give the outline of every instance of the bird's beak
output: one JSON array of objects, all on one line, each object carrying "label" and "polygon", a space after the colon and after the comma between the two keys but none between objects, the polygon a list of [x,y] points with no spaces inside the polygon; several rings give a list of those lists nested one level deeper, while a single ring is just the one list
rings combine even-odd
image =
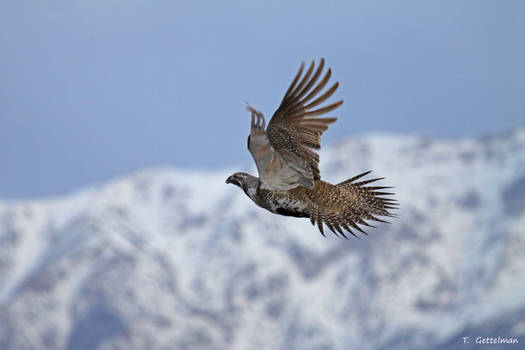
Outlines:
[{"label": "bird's beak", "polygon": [[228,184],[232,182],[232,176],[230,176],[226,179],[225,183]]}]

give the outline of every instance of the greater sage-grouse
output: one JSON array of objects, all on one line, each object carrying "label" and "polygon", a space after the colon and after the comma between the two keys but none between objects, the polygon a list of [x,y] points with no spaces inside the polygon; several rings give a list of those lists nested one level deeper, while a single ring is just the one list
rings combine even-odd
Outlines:
[{"label": "greater sage-grouse", "polygon": [[313,226],[316,222],[320,231],[324,236],[323,223],[333,232],[347,238],[345,230],[355,236],[354,230],[367,234],[360,226],[372,226],[366,220],[384,222],[378,216],[396,216],[389,211],[398,207],[395,199],[383,197],[394,194],[383,190],[390,187],[367,185],[383,178],[356,181],[371,172],[365,172],[335,185],[321,180],[318,165],[321,134],[338,118],[334,117],[321,118],[317,117],[338,108],[343,102],[342,100],[317,108],[335,92],[338,87],[338,81],[323,93],[321,92],[331,77],[331,69],[320,79],[325,64],[323,58],[314,73],[315,64],[313,60],[303,77],[304,61],[265,131],[266,122],[262,113],[248,106],[247,108],[251,113],[251,131],[248,137],[248,148],[254,159],[259,173],[259,178],[243,172],[234,173],[225,181],[238,186],[259,206],[273,213],[297,217],[309,217]]}]

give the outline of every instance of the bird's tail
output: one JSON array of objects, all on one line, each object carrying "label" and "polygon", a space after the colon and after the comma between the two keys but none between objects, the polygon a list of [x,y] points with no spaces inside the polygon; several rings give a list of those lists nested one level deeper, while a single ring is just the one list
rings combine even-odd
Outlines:
[{"label": "bird's tail", "polygon": [[376,178],[357,182],[357,180],[370,173],[372,171],[367,171],[335,185],[330,185],[331,187],[329,191],[319,191],[319,195],[322,192],[329,193],[324,195],[314,196],[314,204],[310,215],[310,219],[313,224],[317,223],[320,231],[324,236],[323,223],[333,232],[337,235],[338,233],[347,238],[344,231],[346,231],[357,237],[353,230],[367,234],[360,226],[376,227],[366,221],[389,222],[378,217],[397,217],[390,211],[397,209],[398,205],[396,199],[385,197],[395,195],[391,192],[383,191],[393,187],[379,186],[367,186],[371,183],[385,178]]}]

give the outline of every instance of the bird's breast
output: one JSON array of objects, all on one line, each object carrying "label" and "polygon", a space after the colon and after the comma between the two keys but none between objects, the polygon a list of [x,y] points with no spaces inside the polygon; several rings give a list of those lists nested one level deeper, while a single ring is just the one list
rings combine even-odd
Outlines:
[{"label": "bird's breast", "polygon": [[264,195],[265,201],[265,208],[274,213],[287,216],[304,217],[309,217],[309,208],[308,203],[300,199],[293,196],[286,191],[269,191]]}]

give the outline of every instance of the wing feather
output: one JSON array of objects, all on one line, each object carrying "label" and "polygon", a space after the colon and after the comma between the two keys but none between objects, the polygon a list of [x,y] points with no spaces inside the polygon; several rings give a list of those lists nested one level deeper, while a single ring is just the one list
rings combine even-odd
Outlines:
[{"label": "wing feather", "polygon": [[[330,124],[336,121],[337,117],[327,118],[315,118],[336,109],[344,102],[340,100],[320,108],[314,109],[333,95],[339,86],[337,82],[319,96],[318,95],[327,84],[331,76],[331,72],[329,68],[323,78],[319,81],[326,62],[322,58],[314,74],[315,63],[312,61],[305,75],[300,79],[304,66],[304,62],[283,99],[279,107],[268,124],[267,133],[269,140],[276,151],[287,150],[293,154],[293,161],[306,167],[301,169],[303,174],[309,173],[309,167],[313,176],[312,181],[320,179],[320,172],[318,166],[319,158],[315,150],[319,149],[322,133],[327,130]],[[312,158],[312,151],[317,156]]]},{"label": "wing feather", "polygon": [[259,112],[248,106],[248,110],[252,113],[252,127],[248,142],[248,146],[257,166],[261,183],[263,188],[273,190],[286,190],[299,186],[313,188],[315,180],[320,179],[318,150],[321,146],[321,136],[328,128],[330,124],[336,121],[337,117],[321,118],[316,118],[337,108],[344,102],[341,100],[319,108],[315,109],[334,94],[338,87],[337,82],[319,96],[331,77],[331,72],[330,68],[319,82],[325,62],[322,58],[316,69],[313,60],[304,74],[305,63],[302,62],[298,72],[286,92],[279,107],[272,117],[265,131],[265,117]]},{"label": "wing feather", "polygon": [[252,126],[250,135],[248,139],[248,148],[257,166],[262,188],[272,190],[288,190],[300,185],[306,187],[313,186],[312,174],[307,162],[303,160],[297,161],[292,153],[286,150],[276,151],[270,141],[264,129],[264,118],[261,113],[248,106],[248,108],[252,113]]}]

